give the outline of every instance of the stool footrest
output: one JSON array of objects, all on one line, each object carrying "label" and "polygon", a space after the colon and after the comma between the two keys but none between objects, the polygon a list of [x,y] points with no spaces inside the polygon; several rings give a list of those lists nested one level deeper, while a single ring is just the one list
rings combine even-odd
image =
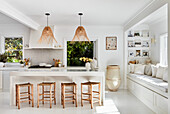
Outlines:
[{"label": "stool footrest", "polygon": [[81,93],[84,95],[91,95],[91,93]]},{"label": "stool footrest", "polygon": [[65,94],[65,96],[75,96],[77,94]]},{"label": "stool footrest", "polygon": [[23,94],[19,96],[31,96],[33,94],[24,94],[26,95]]},{"label": "stool footrest", "polygon": [[96,91],[92,91],[95,93],[101,93],[97,91]]},{"label": "stool footrest", "polygon": [[90,101],[92,99],[89,98],[87,99],[81,99],[83,100]]},{"label": "stool footrest", "polygon": [[[49,100],[45,100],[41,99],[38,101],[51,101]],[[54,99],[51,100],[54,101]]]},{"label": "stool footrest", "polygon": [[[42,97],[45,98],[51,98],[49,97]],[[51,97],[54,98],[54,97],[55,96]]]},{"label": "stool footrest", "polygon": [[74,99],[72,100],[65,100],[65,102],[72,102],[76,100]]},{"label": "stool footrest", "polygon": [[22,92],[19,94],[26,94],[27,93],[28,94],[30,92]]},{"label": "stool footrest", "polygon": [[24,98],[20,98],[20,100],[25,99],[29,99],[29,97],[22,97]]},{"label": "stool footrest", "polygon": [[[46,95],[51,95],[51,94],[39,94],[39,96]],[[55,94],[52,94],[52,96],[53,95]]]},{"label": "stool footrest", "polygon": [[20,103],[24,102],[28,102],[33,100],[23,100],[25,101],[20,101]]},{"label": "stool footrest", "polygon": [[[44,93],[50,93],[50,91],[44,91]],[[54,93],[54,91],[51,92]]]},{"label": "stool footrest", "polygon": [[65,93],[73,93],[73,91],[65,91]]}]

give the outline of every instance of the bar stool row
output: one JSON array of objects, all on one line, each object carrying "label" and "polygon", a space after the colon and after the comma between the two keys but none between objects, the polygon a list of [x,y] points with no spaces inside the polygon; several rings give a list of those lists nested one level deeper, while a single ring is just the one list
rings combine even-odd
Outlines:
[{"label": "bar stool row", "polygon": [[[89,101],[89,102],[91,105],[91,109],[93,109],[93,103],[98,102],[99,102],[99,105],[101,105],[101,93],[100,82],[84,82],[86,83],[81,83],[81,106],[83,106],[83,101]],[[39,104],[41,101],[43,105],[45,101],[51,101],[50,102],[50,108],[52,108],[52,103],[53,101],[55,106],[56,104],[56,82],[43,82],[38,84],[37,85],[37,108],[39,108]],[[19,110],[20,108],[20,103],[25,102],[29,102],[30,105],[32,101],[32,107],[34,107],[34,101],[33,88],[33,84],[29,83],[25,83],[23,84],[16,84],[16,107],[17,105]],[[61,83],[61,106],[62,104],[64,109],[65,107],[65,103],[68,102],[72,102],[76,107],[78,106],[77,93],[77,85],[74,81],[73,83]],[[27,87],[28,89],[28,91],[26,92],[20,92],[22,87]],[[93,91],[93,85],[97,85],[98,87],[98,91]],[[88,87],[88,92],[83,92],[83,87],[86,86]],[[40,86],[42,90],[41,90],[42,92],[40,94]],[[84,98],[84,96],[88,97],[89,98]],[[73,88],[71,89],[67,88],[69,87]],[[23,100],[23,99],[27,99],[28,100]],[[47,90],[47,88],[48,88],[50,89]],[[39,98],[41,97],[42,99]],[[46,90],[45,88],[46,87]],[[48,97],[48,100],[47,99]]]}]

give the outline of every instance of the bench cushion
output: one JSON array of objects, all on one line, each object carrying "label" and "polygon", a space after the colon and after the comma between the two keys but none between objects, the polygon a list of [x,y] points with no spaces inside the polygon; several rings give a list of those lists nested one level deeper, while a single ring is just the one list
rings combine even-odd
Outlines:
[{"label": "bench cushion", "polygon": [[167,93],[168,91],[168,83],[163,81],[163,80],[155,78],[154,78],[151,76],[136,74],[130,74],[132,73],[128,74],[128,76],[131,76],[129,77],[134,78],[140,81],[142,81],[160,90]]}]

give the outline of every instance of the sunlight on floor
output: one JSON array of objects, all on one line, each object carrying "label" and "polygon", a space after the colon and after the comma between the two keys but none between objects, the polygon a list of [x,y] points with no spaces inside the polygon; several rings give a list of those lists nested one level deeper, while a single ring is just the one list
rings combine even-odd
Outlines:
[{"label": "sunlight on floor", "polygon": [[113,100],[109,99],[108,99],[104,101],[106,102],[105,103],[104,106],[96,106],[96,113],[99,114],[120,114],[120,113],[114,103]]}]

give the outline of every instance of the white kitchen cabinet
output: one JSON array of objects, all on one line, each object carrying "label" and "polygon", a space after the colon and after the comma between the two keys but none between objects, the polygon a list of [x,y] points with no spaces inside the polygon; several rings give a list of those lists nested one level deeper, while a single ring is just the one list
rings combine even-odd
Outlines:
[{"label": "white kitchen cabinet", "polygon": [[2,85],[3,91],[9,91],[10,85],[10,75],[9,75],[11,71],[2,71],[2,83],[3,81]]},{"label": "white kitchen cabinet", "polygon": [[[0,75],[1,78],[0,78],[0,84],[2,84],[2,87],[1,87],[2,88],[2,91],[9,91],[10,90],[10,72],[12,72],[12,71],[20,71],[20,70],[22,71],[22,70],[25,70],[23,68],[9,68],[9,69],[5,69],[5,70],[3,69],[2,71],[0,71],[2,73]],[[2,81],[1,81],[2,80]],[[1,83],[2,82],[2,83]]]},{"label": "white kitchen cabinet", "polygon": [[0,91],[2,88],[2,71],[0,71]]}]

